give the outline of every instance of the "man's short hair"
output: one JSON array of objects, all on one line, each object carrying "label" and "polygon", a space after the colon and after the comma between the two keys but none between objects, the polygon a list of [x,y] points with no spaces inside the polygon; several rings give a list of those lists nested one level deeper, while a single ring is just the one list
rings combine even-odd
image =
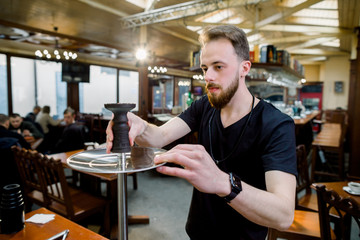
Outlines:
[{"label": "man's short hair", "polygon": [[20,114],[16,113],[12,113],[11,115],[10,113],[10,118],[14,118],[19,117],[21,118]]},{"label": "man's short hair", "polygon": [[8,116],[4,114],[0,114],[0,123],[1,125],[7,123],[5,122],[9,120],[9,117]]},{"label": "man's short hair", "polygon": [[199,41],[203,48],[206,43],[211,41],[216,40],[223,38],[228,39],[232,44],[234,48],[236,53],[241,60],[250,60],[249,53],[249,46],[247,38],[245,32],[241,29],[235,26],[231,25],[218,25],[216,26],[211,26],[205,27],[199,37]]},{"label": "man's short hair", "polygon": [[67,114],[70,113],[71,115],[75,115],[75,110],[70,107],[69,107],[67,108],[66,108],[64,112],[63,113],[63,114]]},{"label": "man's short hair", "polygon": [[43,107],[42,112],[45,113],[50,113],[50,106],[47,106],[47,105]]}]

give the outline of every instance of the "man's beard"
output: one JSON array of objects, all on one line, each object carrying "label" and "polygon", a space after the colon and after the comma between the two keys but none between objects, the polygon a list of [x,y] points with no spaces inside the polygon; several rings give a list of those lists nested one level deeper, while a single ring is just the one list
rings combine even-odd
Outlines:
[{"label": "man's beard", "polygon": [[[206,85],[206,92],[211,106],[217,109],[221,109],[227,105],[235,94],[238,88],[239,84],[239,78],[240,77],[236,76],[227,89],[223,90],[222,86],[221,86],[217,84],[210,83]],[[217,96],[214,94],[209,92],[207,88],[214,87],[215,87],[220,89],[221,91],[219,95]]]}]

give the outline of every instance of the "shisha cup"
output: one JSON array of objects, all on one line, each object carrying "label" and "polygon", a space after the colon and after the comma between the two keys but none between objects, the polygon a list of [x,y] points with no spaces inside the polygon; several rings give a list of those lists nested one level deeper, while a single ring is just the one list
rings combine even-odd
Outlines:
[{"label": "shisha cup", "polygon": [[21,189],[19,184],[10,184],[3,187],[3,190],[0,204],[1,224],[0,222],[1,230],[1,234],[8,234],[20,231],[24,228],[24,203],[22,194]]},{"label": "shisha cup", "polygon": [[127,112],[135,107],[135,104],[127,103],[108,103],[110,104],[105,104],[105,108],[113,112],[114,116],[113,121],[114,122],[113,129],[114,138],[113,141],[113,146],[111,150],[114,153],[123,153],[130,152],[131,150],[128,134],[129,130],[127,115]]}]

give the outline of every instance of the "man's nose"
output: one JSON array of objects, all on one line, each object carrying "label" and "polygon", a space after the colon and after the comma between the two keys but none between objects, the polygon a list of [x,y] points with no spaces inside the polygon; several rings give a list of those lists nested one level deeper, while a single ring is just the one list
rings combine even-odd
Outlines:
[{"label": "man's nose", "polygon": [[204,78],[206,82],[209,82],[214,81],[215,77],[214,71],[213,71],[210,69],[208,69],[204,74]]}]

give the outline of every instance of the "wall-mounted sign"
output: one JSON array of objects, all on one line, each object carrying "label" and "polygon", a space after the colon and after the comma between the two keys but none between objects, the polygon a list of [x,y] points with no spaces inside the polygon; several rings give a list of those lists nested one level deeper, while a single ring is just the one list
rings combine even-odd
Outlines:
[{"label": "wall-mounted sign", "polygon": [[343,91],[343,81],[335,81],[334,85],[334,89],[336,93],[342,93]]}]

